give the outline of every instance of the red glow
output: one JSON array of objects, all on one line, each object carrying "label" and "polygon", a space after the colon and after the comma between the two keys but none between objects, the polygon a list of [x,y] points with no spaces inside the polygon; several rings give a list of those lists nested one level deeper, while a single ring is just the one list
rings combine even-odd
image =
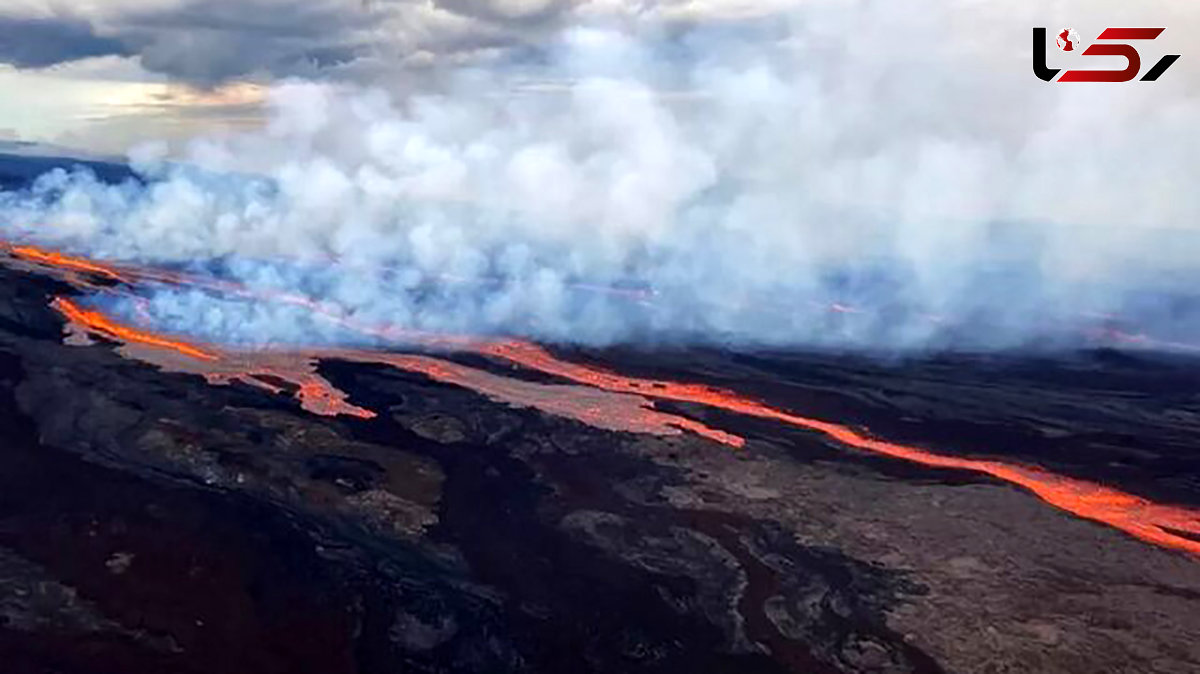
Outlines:
[{"label": "red glow", "polygon": [[655,398],[708,405],[741,414],[774,420],[819,433],[850,447],[923,465],[982,473],[1027,489],[1046,502],[1078,516],[1103,523],[1155,544],[1200,555],[1200,542],[1179,534],[1200,535],[1200,512],[1187,508],[1162,505],[1103,486],[1054,474],[1039,468],[995,461],[946,456],[916,447],[879,440],[846,426],[792,414],[730,392],[692,384],[627,377],[600,369],[557,359],[543,348],[526,342],[511,341],[484,346],[482,352],[533,369],[607,390],[636,393]]},{"label": "red glow", "polygon": [[[749,416],[768,419],[815,432],[848,447],[923,465],[980,473],[1025,488],[1047,503],[1078,516],[1100,522],[1156,545],[1200,555],[1200,542],[1188,536],[1200,536],[1200,512],[1188,508],[1158,504],[1105,486],[1058,475],[1033,466],[942,455],[922,448],[879,440],[848,426],[793,414],[729,391],[694,384],[630,377],[594,367],[560,360],[538,345],[520,341],[487,342],[465,337],[429,335],[400,328],[360,326],[308,298],[284,293],[264,295],[224,281],[197,279],[169,272],[112,267],[31,247],[13,247],[10,252],[21,259],[44,265],[114,278],[200,285],[209,289],[304,305],[350,328],[371,334],[472,351],[614,394],[620,397],[590,397],[577,391],[564,396],[565,388],[510,379],[430,357],[359,351],[241,353],[199,346],[120,324],[96,311],[86,310],[61,297],[52,305],[78,328],[148,350],[135,356],[174,370],[199,373],[215,384],[242,381],[279,394],[286,389],[270,382],[271,378],[296,386],[294,394],[306,410],[319,414],[373,418],[375,413],[347,403],[346,395],[316,373],[315,362],[322,357],[384,364],[421,373],[439,381],[473,389],[493,399],[573,418],[601,427],[660,434],[686,430],[737,448],[745,444],[743,439],[692,420],[658,411],[643,402],[647,398],[699,404]],[[1113,338],[1126,343],[1148,343],[1145,336],[1114,333]]]},{"label": "red glow", "polygon": [[347,403],[345,394],[317,375],[311,358],[270,354],[238,354],[213,348],[204,348],[179,340],[123,325],[97,311],[83,309],[69,299],[57,297],[51,305],[77,328],[131,345],[150,348],[132,355],[167,369],[203,375],[210,383],[219,384],[241,381],[277,393],[282,393],[284,389],[264,381],[263,377],[272,377],[297,387],[294,395],[304,409],[320,415],[333,416],[343,414],[365,418],[375,417],[374,413]]},{"label": "red glow", "polygon": [[152,347],[153,351],[129,354],[167,369],[202,375],[212,384],[220,385],[238,381],[278,394],[287,393],[287,383],[296,388],[292,394],[306,411],[325,416],[347,415],[365,419],[375,418],[375,412],[347,403],[347,395],[316,373],[315,364],[320,359],[336,359],[385,365],[423,374],[437,381],[471,389],[494,400],[521,407],[530,407],[605,429],[670,436],[686,430],[728,445],[741,446],[742,439],[686,418],[654,410],[643,396],[622,394],[541,384],[511,379],[429,356],[393,354],[359,350],[277,352],[273,351],[243,352],[200,347],[120,324],[99,312],[84,310],[65,298],[56,299],[52,305],[78,328],[131,344]]},{"label": "red glow", "polygon": [[193,358],[210,361],[218,360],[216,356],[184,342],[172,340],[152,333],[128,327],[115,322],[97,311],[85,310],[66,298],[56,298],[51,305],[71,322],[85,329],[120,341],[137,343],[158,348],[172,350]]},{"label": "red glow", "polygon": [[1179,352],[1200,352],[1200,346],[1193,344],[1155,339],[1143,333],[1128,333],[1113,329],[1095,331],[1094,336],[1103,340],[1108,340],[1119,344],[1139,346],[1145,348],[1162,349]]},{"label": "red glow", "polygon": [[319,375],[316,370],[317,359],[309,353],[280,353],[266,351],[253,353],[233,352],[223,352],[220,365],[194,369],[176,366],[176,368],[204,375],[208,382],[218,385],[239,381],[278,394],[287,393],[286,384],[295,387],[292,395],[305,411],[322,416],[350,416],[362,419],[371,419],[377,416],[375,412],[349,403],[347,394]]},{"label": "red glow", "polygon": [[670,435],[685,430],[721,443],[738,447],[744,444],[743,438],[711,428],[697,421],[652,409],[642,395],[632,395],[628,392],[604,393],[590,389],[571,390],[563,386],[529,382],[503,377],[455,363],[426,356],[393,354],[365,351],[337,352],[342,359],[384,364],[408,371],[419,372],[435,380],[473,390],[495,400],[519,406],[530,407],[605,429],[661,435]]},{"label": "red glow", "polygon": [[71,256],[31,246],[13,246],[8,248],[8,252],[14,256],[27,261],[44,265],[103,276],[118,281],[125,280],[115,267],[108,266],[85,259]]}]

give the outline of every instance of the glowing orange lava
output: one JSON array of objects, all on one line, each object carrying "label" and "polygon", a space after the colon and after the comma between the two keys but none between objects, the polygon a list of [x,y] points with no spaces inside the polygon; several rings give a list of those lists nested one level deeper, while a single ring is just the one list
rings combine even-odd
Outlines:
[{"label": "glowing orange lava", "polygon": [[101,264],[89,260],[31,246],[12,246],[7,248],[8,252],[16,257],[27,261],[52,267],[99,275],[118,281],[124,281],[124,278],[115,267]]},{"label": "glowing orange lava", "polygon": [[273,381],[294,386],[293,394],[305,410],[324,416],[348,415],[368,419],[376,416],[373,412],[347,403],[347,395],[315,372],[315,360],[310,356],[268,352],[254,353],[238,353],[214,348],[205,349],[189,343],[120,324],[98,311],[85,310],[67,298],[57,298],[51,303],[71,324],[84,331],[102,335],[130,346],[149,347],[143,351],[132,350],[131,355],[167,370],[201,375],[212,384],[225,384],[238,381],[278,394],[289,390]]},{"label": "glowing orange lava", "polygon": [[148,332],[128,327],[117,323],[98,311],[85,310],[66,298],[56,298],[51,305],[72,323],[83,327],[91,331],[125,342],[132,342],[175,351],[194,358],[209,361],[217,361],[217,356],[183,342],[173,340]]},{"label": "glowing orange lava", "polygon": [[1200,512],[1189,508],[1162,505],[1107,487],[1051,473],[1039,468],[1001,462],[940,455],[921,448],[879,440],[846,426],[792,414],[728,391],[692,384],[627,377],[597,368],[560,360],[541,347],[525,342],[509,341],[485,346],[481,352],[533,369],[610,391],[633,392],[653,398],[702,404],[745,415],[774,420],[822,434],[846,446],[928,466],[977,472],[1026,488],[1044,501],[1080,517],[1104,523],[1148,542],[1200,555],[1200,541],[1187,536],[1200,536]]},{"label": "glowing orange lava", "polygon": [[[139,357],[173,369],[201,374],[214,383],[241,381],[281,394],[287,388],[272,382],[290,383],[304,408],[319,414],[346,414],[368,419],[376,414],[347,403],[345,394],[317,374],[314,364],[323,357],[386,364],[477,391],[493,399],[544,410],[605,428],[662,434],[686,430],[731,446],[743,446],[743,439],[692,420],[658,411],[645,402],[647,398],[699,404],[740,414],[776,421],[823,435],[841,445],[926,466],[978,472],[1027,489],[1043,501],[1080,517],[1106,524],[1147,542],[1200,556],[1200,510],[1159,504],[1104,486],[1052,473],[1044,469],[999,461],[947,456],[914,446],[883,441],[845,425],[797,415],[729,391],[701,385],[626,376],[592,366],[560,360],[538,345],[521,341],[483,341],[464,337],[427,335],[401,328],[358,326],[334,310],[326,310],[309,298],[283,293],[276,295],[251,294],[255,297],[302,304],[361,332],[471,351],[562,378],[618,397],[586,396],[568,387],[519,381],[430,357],[361,351],[316,351],[244,353],[205,348],[120,324],[96,311],[86,310],[62,297],[52,304],[69,321],[80,328],[131,345],[147,348]],[[171,272],[116,268],[31,247],[9,247],[15,257],[42,265],[99,275],[127,282],[131,279],[184,284],[194,281],[211,290],[224,290],[237,294],[252,292],[235,284],[216,280],[202,281]],[[1131,342],[1142,336],[1125,336]]]},{"label": "glowing orange lava", "polygon": [[611,430],[660,435],[672,435],[685,430],[721,443],[738,447],[745,443],[742,438],[707,426],[697,421],[653,409],[643,395],[597,391],[593,388],[571,387],[523,381],[493,374],[448,361],[420,355],[390,354],[366,351],[340,351],[337,356],[346,360],[385,364],[404,370],[422,373],[434,380],[473,390],[495,400],[516,406],[536,408],[555,415],[578,420],[591,426]]},{"label": "glowing orange lava", "polygon": [[65,298],[57,298],[52,304],[69,322],[80,329],[150,349],[126,353],[169,371],[197,374],[216,386],[237,381],[277,394],[291,392],[305,410],[323,416],[347,415],[365,419],[375,418],[377,413],[348,403],[348,395],[316,373],[316,364],[321,358],[380,364],[419,373],[437,381],[470,389],[497,401],[520,407],[530,407],[603,429],[658,435],[674,435],[686,430],[728,445],[741,446],[742,439],[690,419],[654,410],[645,397],[585,388],[527,382],[504,377],[429,356],[384,353],[364,350],[261,351],[247,352],[213,348],[206,350],[191,344],[119,324],[99,312],[84,310]]}]

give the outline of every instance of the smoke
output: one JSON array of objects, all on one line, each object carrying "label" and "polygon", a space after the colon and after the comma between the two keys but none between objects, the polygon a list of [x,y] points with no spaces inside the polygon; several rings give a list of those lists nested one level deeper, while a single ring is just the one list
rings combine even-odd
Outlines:
[{"label": "smoke", "polygon": [[[1166,25],[1167,33],[1143,54],[1183,53],[1183,59],[1157,83],[1049,85],[1033,77],[1028,60],[1031,27],[1069,21],[1063,7],[1083,13],[1088,5],[1065,3],[1047,11],[972,2],[928,2],[807,3],[788,15],[707,27],[576,28],[564,32],[540,65],[510,63],[455,73],[436,91],[411,95],[328,83],[288,82],[272,90],[270,123],[259,133],[194,141],[181,161],[167,161],[161,146],[143,146],[130,156],[146,180],[114,187],[83,174],[49,173],[28,191],[0,194],[0,217],[9,234],[106,258],[194,268],[237,280],[260,293],[302,292],[341,317],[424,330],[516,335],[566,342],[683,341],[879,349],[980,348],[1078,344],[1098,316],[1117,316],[1150,333],[1177,340],[1198,333],[1200,310],[1180,297],[1196,282],[1200,228],[1200,107],[1191,47],[1197,13],[1148,5],[1145,15],[1082,16],[1073,24],[1085,38],[1108,25]],[[317,313],[277,302],[218,297],[208,291],[163,289],[152,294],[147,311],[165,328],[225,341],[257,343],[343,342],[355,338]],[[1056,52],[1065,67],[1120,67],[1116,64]]]}]

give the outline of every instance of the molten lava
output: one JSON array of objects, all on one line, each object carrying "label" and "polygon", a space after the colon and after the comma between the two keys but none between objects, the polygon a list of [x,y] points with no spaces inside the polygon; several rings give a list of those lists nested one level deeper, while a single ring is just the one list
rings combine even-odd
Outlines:
[{"label": "molten lava", "polygon": [[70,324],[83,331],[98,334],[126,345],[126,355],[154,364],[165,370],[201,375],[212,384],[226,384],[238,381],[279,394],[288,389],[271,382],[279,381],[294,387],[294,396],[305,410],[321,415],[334,416],[344,414],[368,419],[376,416],[373,412],[348,404],[346,395],[316,373],[315,362],[312,357],[268,352],[243,354],[211,348],[205,349],[186,342],[120,324],[98,311],[84,310],[67,298],[56,298],[51,304]]},{"label": "molten lava", "polygon": [[68,321],[87,330],[119,341],[136,343],[177,352],[193,358],[208,361],[217,361],[217,356],[183,342],[169,339],[158,335],[119,324],[97,311],[83,309],[70,300],[59,297],[51,303]]},{"label": "molten lava", "polygon": [[740,446],[743,440],[690,419],[654,410],[645,397],[572,386],[550,385],[510,379],[448,361],[420,355],[392,354],[361,350],[347,350],[279,352],[273,351],[242,352],[212,348],[207,349],[118,323],[99,312],[82,309],[66,298],[57,298],[52,304],[74,327],[125,343],[127,354],[166,370],[200,375],[214,385],[240,382],[278,394],[291,391],[304,410],[323,416],[347,415],[365,419],[375,418],[377,413],[348,403],[348,395],[315,372],[318,360],[332,359],[384,365],[422,374],[436,381],[471,389],[493,400],[518,407],[532,407],[554,415],[577,420],[597,428],[655,435],[674,435],[686,430],[725,444]]},{"label": "molten lava", "polygon": [[101,276],[115,281],[126,282],[125,278],[115,267],[94,262],[89,260],[39,248],[34,246],[22,245],[24,246],[5,246],[6,252],[19,259],[48,267]]},{"label": "molten lava", "polygon": [[706,405],[745,415],[774,420],[796,427],[817,432],[846,446],[931,467],[964,470],[980,473],[1026,488],[1044,501],[1077,516],[1107,524],[1148,542],[1200,555],[1200,541],[1187,536],[1200,536],[1200,512],[1187,508],[1162,505],[1103,486],[1055,474],[1039,468],[995,461],[946,456],[916,447],[875,439],[847,426],[792,414],[730,392],[700,385],[628,377],[596,368],[560,360],[541,347],[525,342],[509,341],[485,346],[481,352],[536,370],[610,391],[638,393],[653,398]]},{"label": "molten lava", "polygon": [[447,361],[426,356],[393,354],[364,351],[343,351],[336,354],[339,358],[360,362],[384,364],[404,370],[421,373],[434,380],[473,390],[493,400],[520,407],[532,407],[557,416],[574,419],[594,427],[610,430],[658,435],[674,435],[685,430],[724,444],[739,447],[745,443],[741,437],[710,428],[699,422],[653,409],[645,397],[624,392],[613,392],[573,386],[551,385],[508,378]]},{"label": "molten lava", "polygon": [[375,413],[347,403],[347,395],[316,373],[316,362],[329,358],[382,364],[423,374],[435,380],[475,390],[489,398],[518,406],[532,407],[604,428],[654,434],[673,434],[685,429],[729,446],[742,447],[744,439],[693,420],[655,410],[648,399],[698,404],[781,423],[817,433],[844,446],[930,467],[971,471],[1020,486],[1049,504],[1080,517],[1106,524],[1147,542],[1200,556],[1200,511],[1159,504],[1111,488],[1052,473],[1040,468],[996,461],[942,455],[919,447],[883,441],[845,425],[793,414],[729,391],[701,385],[625,376],[599,368],[558,359],[542,347],[523,341],[484,341],[463,337],[429,335],[391,326],[362,326],[302,295],[257,293],[236,284],[166,272],[112,267],[27,246],[7,248],[12,257],[46,267],[101,276],[127,283],[138,281],[202,286],[206,290],[305,305],[351,329],[377,336],[471,351],[558,377],[587,387],[542,384],[511,379],[432,357],[361,351],[236,352],[199,346],[118,323],[99,312],[82,308],[67,298],[54,299],[53,306],[76,327],[123,343],[129,354],[171,370],[199,373],[215,384],[239,381],[279,394],[294,386],[293,394],[307,411],[329,415],[345,414],[370,419]]}]

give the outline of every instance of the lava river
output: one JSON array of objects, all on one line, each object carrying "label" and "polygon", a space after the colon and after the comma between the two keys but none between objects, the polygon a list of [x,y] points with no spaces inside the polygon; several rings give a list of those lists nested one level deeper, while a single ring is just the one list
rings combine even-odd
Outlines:
[{"label": "lava river", "polygon": [[[426,335],[402,331],[407,340],[476,354],[556,377],[562,384],[538,383],[502,376],[434,356],[351,349],[239,351],[196,343],[122,324],[100,312],[86,308],[62,296],[52,302],[77,340],[92,334],[120,343],[123,355],[147,361],[167,370],[199,374],[215,384],[239,381],[276,393],[290,392],[306,410],[319,414],[372,418],[378,413],[348,403],[348,396],[319,375],[316,366],[323,358],[374,364],[420,373],[434,380],[474,390],[487,398],[515,406],[534,408],[608,430],[664,435],[691,432],[731,447],[743,448],[745,439],[688,418],[655,409],[653,400],[692,403],[768,420],[809,431],[837,445],[930,467],[975,472],[1024,488],[1047,503],[1082,518],[1109,525],[1146,542],[1200,556],[1200,510],[1161,504],[1108,487],[1053,473],[1041,468],[1002,461],[953,456],[873,437],[865,431],[829,421],[802,416],[729,391],[696,384],[632,377],[559,358],[536,344],[514,340],[501,341]],[[89,274],[122,284],[145,282],[185,284],[195,280],[209,288],[245,294],[251,291],[223,281],[203,281],[168,272],[124,266],[111,266],[26,246],[5,248],[9,259],[26,268],[38,267],[92,291],[124,292],[86,282]],[[357,326],[333,314],[330,318],[374,335],[387,334],[388,327]],[[284,301],[312,302],[302,297],[289,296]]]}]

